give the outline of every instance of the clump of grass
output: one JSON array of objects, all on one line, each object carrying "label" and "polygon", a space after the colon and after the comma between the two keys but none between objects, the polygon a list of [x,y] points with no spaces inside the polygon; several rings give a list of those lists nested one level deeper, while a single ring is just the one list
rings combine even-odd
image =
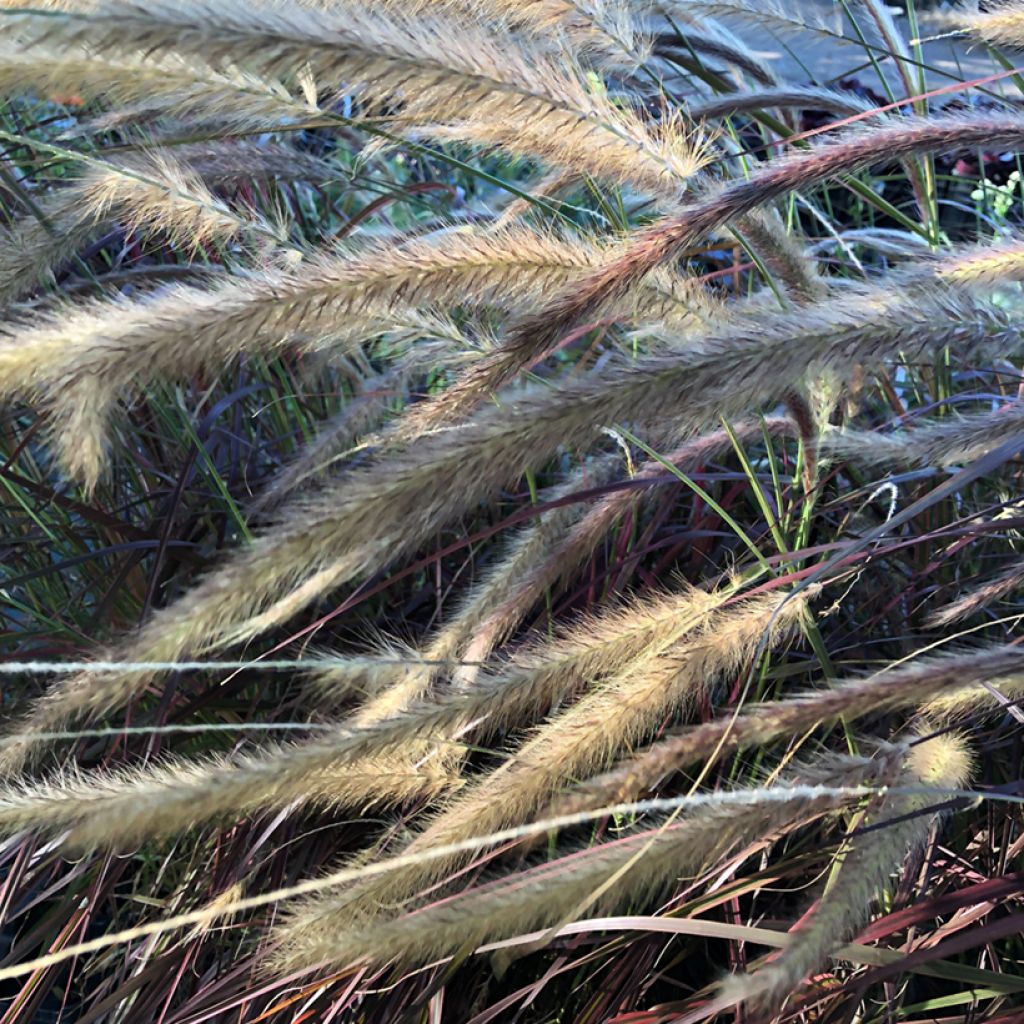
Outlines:
[{"label": "clump of grass", "polygon": [[[0,309],[0,498],[6,731],[0,737],[3,978],[17,985],[3,1024],[62,1013],[84,1020],[455,1020],[796,1019],[906,1019],[969,1002],[981,1019],[1017,993],[1011,862],[1022,846],[1014,804],[1023,666],[1019,652],[1022,250],[1011,168],[1024,141],[1024,118],[997,70],[937,86],[917,41],[928,33],[1010,47],[1023,41],[1018,7],[901,18],[874,0],[844,7],[843,24],[740,0],[640,4],[627,0],[302,0],[63,0],[31,6],[0,2]],[[819,77],[767,55],[749,27],[829,44],[861,70]],[[125,956],[83,956],[124,942]]]}]

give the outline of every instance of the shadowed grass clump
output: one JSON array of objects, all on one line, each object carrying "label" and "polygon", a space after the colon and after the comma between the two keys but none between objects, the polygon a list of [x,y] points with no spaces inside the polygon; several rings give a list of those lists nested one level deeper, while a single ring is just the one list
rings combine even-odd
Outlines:
[{"label": "shadowed grass clump", "polygon": [[608,0],[62,0],[31,5],[0,1],[0,515],[0,619],[5,726],[0,736],[0,1024],[61,1020],[136,1022],[675,1021],[1010,1021],[1023,995],[1020,935],[1021,655],[1024,264],[1020,5],[902,14],[873,0],[795,12],[766,3]]}]

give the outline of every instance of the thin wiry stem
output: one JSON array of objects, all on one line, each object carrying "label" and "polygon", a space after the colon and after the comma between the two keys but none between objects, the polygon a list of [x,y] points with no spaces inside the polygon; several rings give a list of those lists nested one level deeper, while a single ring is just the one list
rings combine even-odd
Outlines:
[{"label": "thin wiry stem", "polygon": [[247,521],[271,513],[298,490],[313,488],[324,483],[331,469],[343,461],[345,456],[366,444],[372,443],[368,435],[381,424],[398,397],[407,393],[411,378],[424,369],[457,365],[478,355],[474,353],[453,353],[448,345],[436,346],[417,344],[397,365],[364,382],[358,395],[349,400],[340,412],[320,427],[315,437],[273,477],[264,489],[246,508]]},{"label": "thin wiry stem", "polygon": [[821,110],[840,115],[854,115],[870,110],[873,105],[853,93],[815,87],[776,86],[744,92],[737,92],[718,97],[693,101],[687,105],[687,114],[695,120],[724,118],[739,113],[769,109],[786,109]]}]

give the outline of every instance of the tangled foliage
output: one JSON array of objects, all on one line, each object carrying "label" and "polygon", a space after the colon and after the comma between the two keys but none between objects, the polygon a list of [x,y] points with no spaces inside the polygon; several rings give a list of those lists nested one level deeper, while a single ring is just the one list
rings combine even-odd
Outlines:
[{"label": "tangled foliage", "polygon": [[[1024,656],[1013,641],[1021,584],[1018,454],[1024,449],[1024,248],[1014,220],[1024,122],[1011,71],[930,90],[914,6],[900,22],[880,0],[856,0],[835,23],[753,0],[43,0],[31,6],[0,0],[0,88],[4,101],[0,267],[5,680],[9,715],[0,750],[6,1024],[59,1008],[82,1021],[704,1020],[741,1012],[751,1019],[882,1020],[970,1004],[993,1019],[1019,998],[1019,786]],[[942,13],[944,34],[993,48],[1024,46],[1024,7]],[[868,58],[863,77],[811,82],[782,52],[808,39]],[[773,58],[751,43],[751,27],[781,43]]]}]

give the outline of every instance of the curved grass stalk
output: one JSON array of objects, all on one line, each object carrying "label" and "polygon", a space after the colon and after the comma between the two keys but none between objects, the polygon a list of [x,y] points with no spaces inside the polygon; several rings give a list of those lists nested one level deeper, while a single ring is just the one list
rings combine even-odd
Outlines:
[{"label": "curved grass stalk", "polygon": [[870,110],[874,106],[853,93],[817,87],[776,86],[743,92],[738,92],[690,102],[687,106],[687,113],[693,120],[716,119],[731,116],[736,114],[767,109],[782,109],[821,110],[840,115],[853,115]]},{"label": "curved grass stalk", "polygon": [[[835,370],[903,355],[913,360],[952,341],[964,359],[977,352],[1013,352],[1020,343],[1020,328],[1012,314],[957,293],[916,294],[910,299],[885,293],[862,295],[815,312],[765,317],[667,356],[615,365],[603,374],[574,381],[557,390],[539,389],[496,409],[482,410],[465,426],[422,437],[411,451],[395,451],[379,463],[353,471],[334,489],[291,507],[281,526],[261,536],[196,586],[185,598],[154,615],[139,635],[114,651],[113,660],[165,662],[242,641],[284,621],[328,590],[408,553],[441,524],[565,446],[593,440],[599,426],[620,421],[677,422],[680,431],[705,429],[722,417],[735,417],[753,405],[784,397],[811,367]],[[74,677],[61,683],[22,724],[26,732],[52,731],[73,716],[109,711],[149,685],[154,676],[114,673],[101,679]],[[21,745],[8,749],[0,763],[15,768],[34,746],[28,734]]]},{"label": "curved grass stalk", "polygon": [[1010,699],[1024,694],[1024,654],[1013,647],[992,647],[973,652],[926,659],[827,689],[747,708],[744,714],[685,729],[647,749],[608,773],[589,782],[557,804],[560,813],[602,806],[652,787],[661,779],[684,767],[741,750],[761,746],[841,720],[849,723],[872,714],[917,709],[938,720],[952,720],[998,703],[987,683]]},{"label": "curved grass stalk", "polygon": [[[873,898],[886,887],[890,874],[900,867],[908,851],[924,843],[936,815],[926,809],[945,800],[949,790],[962,788],[971,774],[971,760],[962,736],[944,735],[911,745],[907,751],[902,776],[894,782],[903,788],[935,788],[935,793],[877,797],[862,815],[845,849],[840,851],[830,879],[814,908],[791,933],[791,941],[774,963],[725,987],[731,1000],[751,1003],[763,1012],[777,1012],[787,997],[867,920]],[[863,829],[873,830],[866,834],[857,835]]]},{"label": "curved grass stalk", "polygon": [[804,6],[797,8],[784,5],[773,0],[655,0],[651,8],[676,20],[688,21],[723,16],[732,17],[787,33],[807,32],[824,36],[837,45],[847,44],[858,46],[858,40],[845,36],[829,26],[817,10]]},{"label": "curved grass stalk", "polygon": [[[408,706],[410,700],[421,697],[434,678],[448,667],[456,687],[469,688],[496,647],[503,642],[545,591],[571,575],[590,554],[614,523],[638,497],[633,489],[612,492],[585,516],[573,505],[560,506],[543,515],[510,542],[507,553],[461,603],[450,624],[437,633],[426,649],[410,657],[423,663],[419,670],[396,669],[396,678],[403,680],[370,702],[365,712],[373,722]],[[553,501],[586,487],[599,486],[613,475],[619,460],[616,454],[594,460],[544,497]],[[712,458],[733,443],[725,430],[686,443],[666,458],[683,468]],[[739,439],[761,438],[763,429],[773,436],[784,435],[794,429],[789,419],[773,418],[761,423],[738,424],[733,433]],[[342,695],[350,690],[351,672],[326,669],[316,675],[319,683],[328,693],[336,687]],[[639,467],[634,480],[650,479],[653,488],[663,475],[664,467],[653,460]]]},{"label": "curved grass stalk", "polygon": [[773,70],[755,55],[737,38],[720,27],[704,26],[689,25],[679,35],[669,34],[657,36],[653,50],[655,55],[668,58],[686,68],[699,68],[703,66],[702,57],[713,57],[742,70],[761,86],[770,89],[778,85],[778,79]]},{"label": "curved grass stalk", "polygon": [[[312,489],[327,482],[331,469],[343,467],[345,459],[386,441],[388,432],[373,433],[387,417],[398,396],[407,396],[412,382],[421,373],[460,370],[477,359],[492,346],[485,330],[474,325],[471,337],[462,327],[436,314],[409,317],[405,329],[410,341],[407,351],[387,370],[363,383],[360,393],[351,399],[341,411],[324,425],[306,446],[272,478],[264,490],[246,507],[246,520],[270,516],[288,499],[303,488]],[[393,332],[389,340],[402,340],[400,332]]]},{"label": "curved grass stalk", "polygon": [[[672,624],[617,673],[538,729],[503,765],[478,780],[452,802],[402,853],[442,846],[530,820],[561,787],[604,767],[619,749],[634,744],[716,682],[736,670],[748,660],[767,631],[770,647],[782,642],[806,608],[803,600],[785,601],[785,595],[743,601],[734,609],[715,611],[695,622]],[[454,856],[421,863],[390,875],[385,886],[373,882],[305,906],[301,915],[292,918],[282,936],[289,946],[300,936],[336,932],[373,914],[381,906],[401,904],[457,870],[466,859]]]},{"label": "curved grass stalk", "polygon": [[993,412],[946,418],[892,434],[880,434],[870,431],[836,430],[822,435],[819,444],[820,450],[826,457],[852,461],[874,466],[918,465],[944,467],[970,462],[1024,431],[1024,402],[1014,401]]},{"label": "curved grass stalk", "polygon": [[[769,790],[751,790],[741,812],[711,803],[677,821],[667,820],[659,825],[519,871],[507,873],[457,894],[433,901],[408,913],[382,912],[365,921],[360,919],[341,925],[311,924],[315,898],[292,908],[283,930],[288,940],[271,954],[275,970],[287,970],[322,962],[340,966],[357,962],[418,964],[444,957],[468,955],[482,943],[540,929],[553,929],[586,913],[605,914],[633,899],[651,905],[682,877],[693,876],[748,844],[764,845],[792,830],[850,805],[853,799],[821,794],[803,787],[789,795],[784,784]],[[859,781],[858,773],[849,769],[840,777],[845,786]]]}]

